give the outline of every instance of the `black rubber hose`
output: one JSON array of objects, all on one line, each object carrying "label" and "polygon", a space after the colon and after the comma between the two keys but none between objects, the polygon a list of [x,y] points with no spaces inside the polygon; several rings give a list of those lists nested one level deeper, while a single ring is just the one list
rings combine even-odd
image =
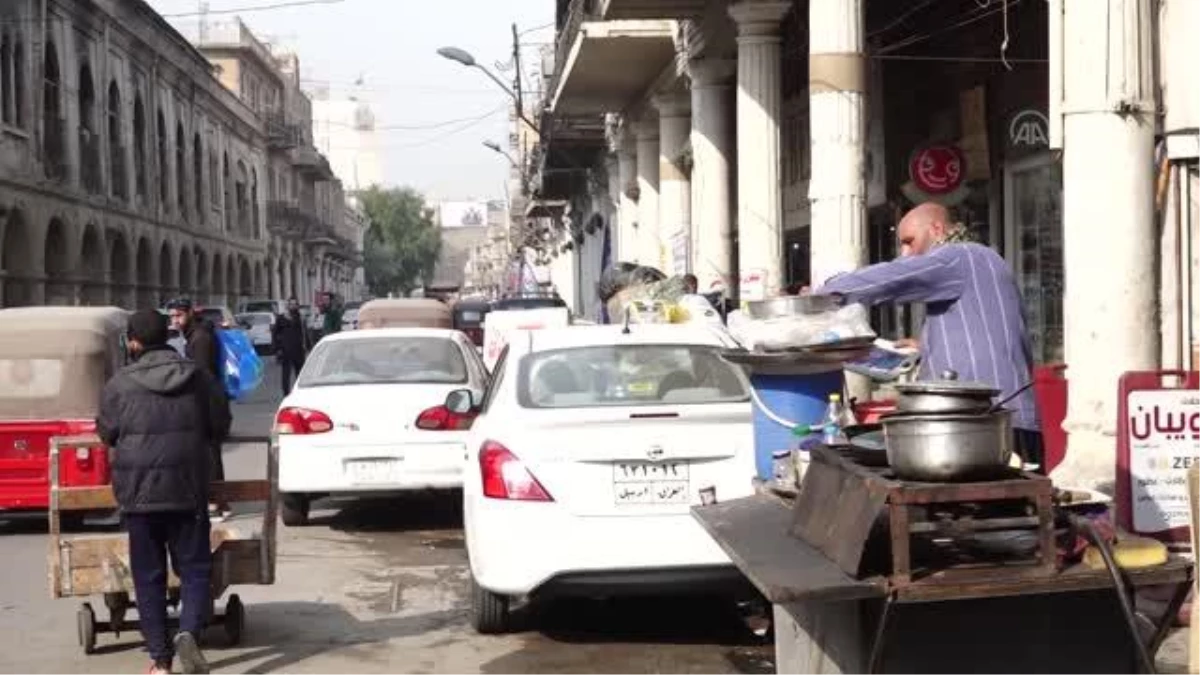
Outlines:
[{"label": "black rubber hose", "polygon": [[1098,549],[1113,582],[1117,597],[1131,633],[1143,672],[1151,674],[1156,673],[1155,665],[1140,634],[1134,608],[1125,581],[1115,560],[1110,546],[1098,533],[1090,520],[1072,514],[1069,519],[1077,529],[1082,530],[1088,541]]}]

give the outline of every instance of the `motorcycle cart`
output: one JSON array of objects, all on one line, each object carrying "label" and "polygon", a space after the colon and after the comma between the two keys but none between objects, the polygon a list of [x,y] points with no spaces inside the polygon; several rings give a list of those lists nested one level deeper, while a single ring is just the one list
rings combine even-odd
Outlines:
[{"label": "motorcycle cart", "polygon": [[[117,507],[111,486],[67,487],[60,483],[60,468],[68,454],[102,446],[99,437],[92,435],[54,437],[50,444],[50,542],[48,554],[49,582],[52,598],[103,596],[109,619],[98,621],[92,604],[84,601],[77,613],[78,641],[85,655],[93,653],[99,633],[111,633],[119,637],[121,632],[138,630],[139,622],[125,618],[128,610],[136,608],[127,536],[124,532],[67,536],[61,535],[61,517],[72,512]],[[278,494],[277,449],[269,437],[231,437],[226,443],[267,443],[267,480],[224,481],[211,483],[212,499],[220,503],[265,502],[260,524],[256,528],[251,521],[232,521],[212,524],[211,543],[213,554],[211,589],[210,625],[220,625],[232,646],[240,643],[245,622],[245,610],[238,594],[229,594],[222,613],[215,612],[216,601],[233,585],[273,585],[276,566],[276,530]],[[168,580],[168,607],[179,607],[179,580],[172,570]]]}]

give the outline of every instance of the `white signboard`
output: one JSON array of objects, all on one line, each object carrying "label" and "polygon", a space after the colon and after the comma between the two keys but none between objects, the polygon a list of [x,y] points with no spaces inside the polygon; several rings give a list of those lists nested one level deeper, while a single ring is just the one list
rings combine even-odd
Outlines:
[{"label": "white signboard", "polygon": [[438,204],[440,225],[444,228],[475,227],[485,227],[488,223],[488,211],[487,202],[442,202]]},{"label": "white signboard", "polygon": [[487,313],[484,324],[484,335],[483,356],[485,363],[489,370],[493,369],[509,339],[511,333],[516,330],[532,330],[550,327],[560,327],[570,325],[569,309],[560,307],[528,310],[494,311]]},{"label": "white signboard", "polygon": [[1186,479],[1187,469],[1200,463],[1200,393],[1194,389],[1132,391],[1128,394],[1129,433],[1128,444],[1133,530],[1142,533],[1155,533],[1189,526],[1190,521]]},{"label": "white signboard", "polygon": [[746,271],[741,274],[739,287],[740,297],[743,302],[750,301],[766,300],[767,272],[758,268]]}]

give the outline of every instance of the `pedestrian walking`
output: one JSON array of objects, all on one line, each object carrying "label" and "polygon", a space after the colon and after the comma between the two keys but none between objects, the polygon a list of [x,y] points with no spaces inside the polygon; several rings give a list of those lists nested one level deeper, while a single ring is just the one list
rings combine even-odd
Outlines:
[{"label": "pedestrian walking", "polygon": [[[177,655],[185,673],[208,673],[208,666],[197,641],[206,624],[211,602],[209,586],[212,563],[208,514],[211,446],[228,434],[230,419],[220,384],[203,367],[181,356],[168,345],[168,320],[155,310],[143,310],[131,315],[126,344],[133,361],[114,375],[104,388],[97,423],[98,434],[112,451],[112,485],[129,537],[130,563],[138,605],[139,622],[151,659],[150,673],[168,673]],[[171,641],[167,635],[167,598],[168,558],[181,583],[180,630]]]},{"label": "pedestrian walking", "polygon": [[[186,342],[185,355],[219,384],[222,382],[223,366],[216,334],[216,328],[202,316],[198,314],[192,301],[187,298],[180,298],[169,303],[168,310],[172,324],[180,333]],[[210,448],[211,458],[211,480],[223,481],[225,477],[222,447],[223,438],[215,440]],[[223,521],[232,514],[228,504],[211,504],[209,510],[210,518],[218,522]],[[221,401],[227,415],[232,416],[229,400],[221,387]]]},{"label": "pedestrian walking", "polygon": [[343,318],[344,314],[342,302],[339,296],[331,294],[328,301],[323,317],[323,335],[327,336],[341,331]]},{"label": "pedestrian walking", "polygon": [[278,360],[281,366],[281,380],[282,392],[285,397],[290,393],[294,378],[303,367],[309,347],[306,327],[300,312],[298,300],[292,296],[288,301],[286,313],[277,319],[273,328],[273,341]]}]

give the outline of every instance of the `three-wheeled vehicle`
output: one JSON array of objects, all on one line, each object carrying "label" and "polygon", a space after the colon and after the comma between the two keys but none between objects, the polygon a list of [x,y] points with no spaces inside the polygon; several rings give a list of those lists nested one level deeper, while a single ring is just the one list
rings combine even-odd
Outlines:
[{"label": "three-wheeled vehicle", "polygon": [[372,299],[362,305],[358,314],[358,329],[403,327],[453,328],[452,313],[449,307],[441,301],[427,298]]},{"label": "three-wheeled vehicle", "polygon": [[489,300],[479,298],[465,298],[457,301],[452,308],[453,318],[453,328],[466,334],[476,347],[482,349],[484,338],[484,320],[491,307]]},{"label": "three-wheeled vehicle", "polygon": [[[51,489],[50,464],[51,438],[93,433],[104,383],[125,363],[125,339],[128,311],[112,307],[30,307],[0,310],[0,512],[44,512],[49,509]],[[78,450],[63,458],[59,469],[61,485],[76,487],[105,485],[110,481],[108,452],[102,446]],[[68,525],[80,523],[88,511],[72,512]]]}]

